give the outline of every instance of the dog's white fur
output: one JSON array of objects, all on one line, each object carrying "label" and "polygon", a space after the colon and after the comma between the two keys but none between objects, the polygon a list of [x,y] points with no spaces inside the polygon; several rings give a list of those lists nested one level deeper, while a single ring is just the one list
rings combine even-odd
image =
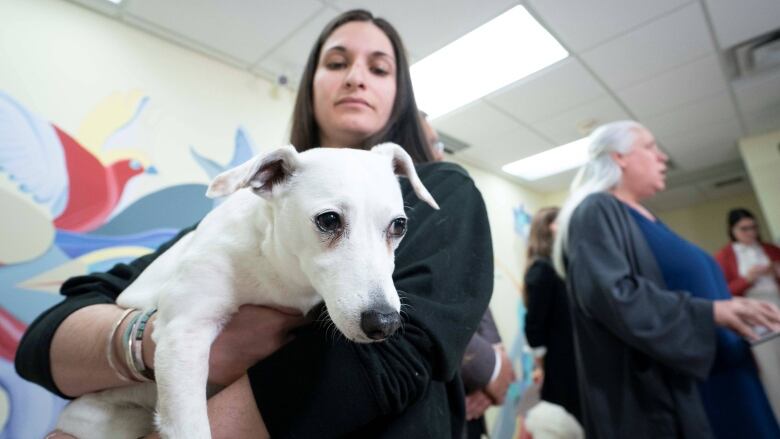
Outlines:
[{"label": "dog's white fur", "polygon": [[[298,154],[291,145],[257,158],[215,177],[209,188],[208,196],[231,196],[206,216],[195,230],[160,256],[117,299],[119,306],[143,309],[159,308],[152,338],[156,341],[155,364],[157,399],[157,427],[164,438],[210,438],[206,395],[209,347],[231,315],[244,303],[291,307],[306,312],[323,300],[334,324],[348,339],[358,342],[373,342],[361,329],[361,314],[373,310],[400,311],[400,301],[391,278],[394,267],[394,251],[401,238],[389,235],[390,224],[405,213],[396,174],[408,177],[417,196],[435,208],[439,207],[417,177],[410,157],[396,144],[382,144],[369,151],[346,149],[318,148]],[[150,432],[155,384],[144,384],[85,395],[66,407],[57,427],[82,439],[93,437],[137,437]],[[346,229],[338,236],[319,231],[314,218],[326,211],[338,212]]]},{"label": "dog's white fur", "polygon": [[569,413],[561,406],[545,401],[541,401],[530,409],[526,416],[525,423],[526,429],[531,435],[533,439],[585,439],[584,431],[575,417]]}]

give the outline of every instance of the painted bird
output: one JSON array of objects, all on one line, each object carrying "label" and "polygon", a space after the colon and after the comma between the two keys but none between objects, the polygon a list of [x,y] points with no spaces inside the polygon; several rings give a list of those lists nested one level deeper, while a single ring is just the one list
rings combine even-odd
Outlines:
[{"label": "painted bird", "polygon": [[17,183],[19,190],[32,195],[33,199],[47,208],[57,229],[75,232],[88,232],[100,227],[114,210],[128,181],[135,176],[145,172],[154,173],[154,168],[145,168],[138,159],[119,159],[107,165],[63,130],[55,125],[39,118],[6,93],[0,92],[0,171],[8,174],[11,180]]}]

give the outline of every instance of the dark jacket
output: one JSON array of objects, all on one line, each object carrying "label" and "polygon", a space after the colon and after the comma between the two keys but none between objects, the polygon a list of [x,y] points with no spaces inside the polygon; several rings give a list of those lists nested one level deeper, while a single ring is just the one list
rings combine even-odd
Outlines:
[{"label": "dark jacket", "polygon": [[570,221],[567,251],[567,283],[571,302],[578,376],[586,434],[589,439],[620,438],[708,438],[711,434],[695,382],[707,377],[715,356],[716,334],[711,301],[695,298],[686,292],[666,290],[660,270],[641,232],[625,206],[608,192],[589,195],[575,210]]},{"label": "dark jacket", "polygon": [[[496,365],[496,357],[494,345],[502,341],[489,308],[483,315],[476,333],[472,337],[467,346],[461,367],[461,373],[466,394],[485,389],[489,384]],[[467,422],[465,438],[478,438],[487,433],[486,419],[482,416]]]},{"label": "dark jacket", "polygon": [[[327,332],[326,325],[313,324],[302,328],[294,340],[248,371],[255,398],[269,432],[275,438],[383,437],[430,438],[460,437],[465,420],[464,393],[458,372],[463,353],[489,302],[493,279],[491,235],[482,197],[464,170],[457,165],[438,163],[419,166],[418,175],[441,207],[437,212],[417,199],[406,180],[401,181],[410,229],[396,252],[395,284],[402,298],[403,327],[394,337],[382,343],[356,344]],[[73,278],[61,287],[66,299],[42,315],[32,323],[21,342],[16,358],[16,366],[20,375],[58,393],[49,368],[49,350],[54,332],[62,321],[75,310],[93,303],[111,303],[161,252],[157,252],[128,264],[119,264],[108,272]]]},{"label": "dark jacket", "polygon": [[544,378],[540,395],[543,400],[560,405],[577,418],[581,419],[580,403],[577,386],[571,317],[565,282],[557,274],[550,260],[545,258],[538,258],[529,267],[524,277],[527,301],[527,311],[524,330],[529,345],[534,348],[543,346],[547,349],[544,358]]}]

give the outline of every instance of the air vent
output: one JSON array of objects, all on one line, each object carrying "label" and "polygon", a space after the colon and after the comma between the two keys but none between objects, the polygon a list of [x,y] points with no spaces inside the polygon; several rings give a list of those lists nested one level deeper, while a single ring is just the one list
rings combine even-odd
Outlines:
[{"label": "air vent", "polygon": [[738,76],[747,76],[755,73],[774,69],[780,67],[780,30],[776,30],[766,34],[762,35],[732,49]]},{"label": "air vent", "polygon": [[444,144],[444,148],[447,153],[453,154],[457,153],[470,147],[470,145],[455,138],[447,135],[443,133],[439,132],[439,140]]},{"label": "air vent", "polygon": [[741,183],[745,180],[744,176],[734,176],[736,177],[729,178],[722,180],[717,181],[713,183],[713,188],[719,189]]}]

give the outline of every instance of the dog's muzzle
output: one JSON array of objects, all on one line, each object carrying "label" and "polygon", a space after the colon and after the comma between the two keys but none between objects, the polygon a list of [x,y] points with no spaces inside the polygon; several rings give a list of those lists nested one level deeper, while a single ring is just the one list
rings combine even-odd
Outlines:
[{"label": "dog's muzzle", "polygon": [[400,314],[394,310],[390,309],[384,310],[372,310],[366,311],[361,314],[361,328],[367,337],[373,340],[383,340],[389,337],[399,328],[401,323]]}]

